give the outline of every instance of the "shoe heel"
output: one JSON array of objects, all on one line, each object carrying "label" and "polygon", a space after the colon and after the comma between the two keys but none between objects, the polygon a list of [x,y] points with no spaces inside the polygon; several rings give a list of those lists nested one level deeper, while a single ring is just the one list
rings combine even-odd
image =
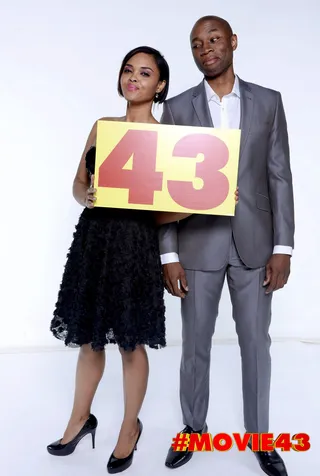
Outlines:
[{"label": "shoe heel", "polygon": [[65,444],[61,444],[61,439],[47,446],[47,450],[51,455],[58,456],[66,456],[72,454],[80,441],[85,435],[91,434],[92,438],[92,445],[95,449],[95,439],[96,429],[98,425],[98,421],[94,415],[90,414],[90,415],[86,422],[82,428],[76,436],[69,442]]},{"label": "shoe heel", "polygon": [[92,438],[92,448],[95,449],[95,441],[96,429],[92,430],[91,434]]}]

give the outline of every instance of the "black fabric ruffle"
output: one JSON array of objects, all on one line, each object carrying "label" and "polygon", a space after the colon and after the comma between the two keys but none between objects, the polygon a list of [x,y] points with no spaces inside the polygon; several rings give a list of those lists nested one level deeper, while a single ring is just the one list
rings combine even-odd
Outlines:
[{"label": "black fabric ruffle", "polygon": [[[137,345],[145,344],[152,348],[166,347],[164,290],[157,231],[153,222],[152,213],[144,211],[118,210],[104,208],[84,209],[77,224],[67,259],[50,328],[55,337],[64,341],[66,346],[79,346],[90,343],[94,350],[103,350],[107,343],[117,344],[125,350],[134,350]],[[95,165],[87,163],[88,172]],[[86,155],[92,161],[92,150]]]}]

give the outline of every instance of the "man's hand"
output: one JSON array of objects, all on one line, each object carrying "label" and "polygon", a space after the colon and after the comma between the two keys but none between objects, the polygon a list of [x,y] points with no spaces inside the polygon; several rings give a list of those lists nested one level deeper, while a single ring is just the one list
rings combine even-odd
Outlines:
[{"label": "man's hand", "polygon": [[163,265],[163,269],[164,275],[165,286],[168,292],[174,296],[182,298],[185,298],[188,288],[185,271],[184,270],[179,262],[174,262],[176,263],[171,263]]},{"label": "man's hand", "polygon": [[290,262],[291,256],[284,254],[273,254],[269,260],[266,266],[266,275],[265,280],[263,285],[268,286],[266,290],[266,295],[277,290],[284,287],[288,280],[290,273]]}]

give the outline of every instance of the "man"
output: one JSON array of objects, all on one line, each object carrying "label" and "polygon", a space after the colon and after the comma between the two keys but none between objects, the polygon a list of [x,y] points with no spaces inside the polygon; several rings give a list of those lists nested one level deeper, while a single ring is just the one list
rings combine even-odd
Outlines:
[{"label": "man", "polygon": [[[238,181],[239,197],[235,217],[194,215],[178,223],[163,226],[160,230],[160,248],[166,286],[170,293],[181,298],[183,339],[180,378],[180,396],[185,433],[207,431],[206,419],[209,400],[209,375],[211,346],[225,275],[228,283],[242,360],[242,380],[245,430],[250,433],[269,432],[269,397],[271,369],[269,328],[271,319],[272,293],[286,285],[290,272],[290,262],[294,241],[294,210],[293,191],[286,120],[280,93],[242,80],[233,73],[233,53],[237,47],[237,38],[227,21],[210,15],[198,20],[192,29],[190,41],[195,62],[205,79],[198,85],[167,101],[164,105],[161,123],[191,126],[241,128],[241,139]],[[280,456],[275,452],[255,453],[265,474],[281,476],[288,474]],[[190,461],[193,452],[175,452],[170,448],[165,465],[174,469]]]}]

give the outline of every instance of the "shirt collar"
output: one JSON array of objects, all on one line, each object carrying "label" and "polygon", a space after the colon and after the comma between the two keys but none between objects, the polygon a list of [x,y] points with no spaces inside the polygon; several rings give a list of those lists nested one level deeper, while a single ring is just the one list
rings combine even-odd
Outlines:
[{"label": "shirt collar", "polygon": [[[207,100],[209,103],[211,99],[218,99],[218,97],[217,95],[205,79],[204,83],[206,92]],[[235,75],[235,80],[233,88],[231,92],[228,96],[235,95],[239,98],[240,98],[240,90],[239,79],[237,75]]]}]

